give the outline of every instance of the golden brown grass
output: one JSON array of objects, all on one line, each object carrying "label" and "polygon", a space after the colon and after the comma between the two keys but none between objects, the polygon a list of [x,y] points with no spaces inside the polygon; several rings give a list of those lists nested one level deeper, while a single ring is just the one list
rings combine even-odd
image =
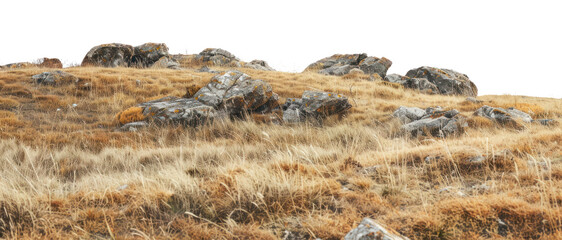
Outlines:
[{"label": "golden brown grass", "polygon": [[[190,70],[142,69],[70,68],[64,70],[79,77],[80,82],[62,86],[35,85],[29,79],[41,69],[0,71],[0,115],[0,238],[21,239],[51,238],[158,239],[278,239],[290,234],[306,239],[340,239],[364,217],[372,217],[413,239],[533,238],[554,239],[562,237],[562,132],[561,128],[523,123],[521,129],[503,127],[483,118],[472,116],[472,112],[482,105],[520,108],[538,117],[562,118],[562,100],[513,96],[481,96],[482,104],[467,103],[463,97],[420,94],[414,91],[380,81],[369,81],[363,76],[334,77],[311,73],[283,73],[241,69],[254,78],[269,82],[282,99],[300,96],[304,90],[318,90],[342,93],[349,97],[354,108],[343,118],[329,118],[322,124],[276,125],[255,117],[248,121],[225,121],[195,128],[154,126],[135,132],[114,131],[120,124],[141,119],[136,104],[166,96],[183,96],[189,86],[203,86],[213,75]],[[421,107],[438,106],[457,109],[468,118],[470,128],[461,136],[444,139],[431,137],[409,138],[398,131],[399,123],[390,115],[400,105]],[[12,93],[15,88],[28,90],[34,97]],[[4,91],[6,85],[15,87]]]}]

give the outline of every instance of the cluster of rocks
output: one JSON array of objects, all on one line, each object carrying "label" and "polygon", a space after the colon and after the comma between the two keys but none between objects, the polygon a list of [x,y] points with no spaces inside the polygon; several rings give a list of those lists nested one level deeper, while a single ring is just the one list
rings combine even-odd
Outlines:
[{"label": "cluster of rocks", "polygon": [[467,75],[451,70],[424,66],[408,71],[405,76],[397,74],[391,74],[387,75],[387,70],[392,66],[392,61],[384,57],[380,58],[367,56],[367,54],[364,53],[360,54],[336,54],[330,57],[326,57],[311,64],[304,71],[315,71],[322,74],[340,76],[352,73],[356,73],[367,74],[373,76],[378,75],[378,77],[372,77],[369,79],[376,79],[379,77],[386,81],[400,84],[406,88],[415,89],[423,93],[432,94],[454,95],[477,96],[478,91],[476,85],[471,81]]},{"label": "cluster of rocks", "polygon": [[168,54],[168,47],[163,43],[147,43],[134,47],[130,45],[117,43],[112,43],[108,44],[104,44],[93,47],[86,55],[83,60],[81,65],[84,66],[119,67],[132,67],[147,68],[151,67],[158,68],[164,68],[179,69],[179,64]]},{"label": "cluster of rocks", "polygon": [[504,125],[518,126],[519,125],[516,120],[519,120],[525,123],[538,123],[544,125],[557,125],[558,123],[555,119],[537,119],[535,120],[528,114],[512,107],[506,109],[497,107],[492,107],[485,105],[475,111],[473,115],[478,116],[485,117],[501,124]]},{"label": "cluster of rocks", "polygon": [[335,75],[339,76],[347,74],[353,71],[368,74],[376,74],[383,78],[386,76],[387,71],[393,63],[389,59],[385,58],[370,57],[363,53],[361,54],[336,54],[330,57],[326,57],[311,64],[304,71],[316,71],[319,73],[327,75]]},{"label": "cluster of rocks", "polygon": [[423,135],[429,135],[443,137],[451,135],[457,135],[464,132],[464,128],[468,126],[465,117],[459,115],[459,111],[455,109],[445,111],[440,107],[429,107],[424,110],[416,107],[408,107],[400,106],[393,114],[393,116],[401,120],[403,124],[401,127],[402,130],[414,136]]},{"label": "cluster of rocks", "polygon": [[[278,102],[279,97],[267,82],[257,79],[253,79],[247,74],[237,71],[227,71],[213,77],[210,82],[188,98],[167,97],[160,99],[139,104],[135,107],[142,115],[142,122],[120,122],[125,125],[120,129],[127,130],[144,126],[148,122],[197,126],[211,122],[216,119],[231,117],[242,118],[249,114],[268,114],[273,118],[279,118],[281,114],[289,122],[302,122],[311,119],[320,119],[333,114],[339,114],[351,107],[346,97],[340,94],[308,91],[304,93],[302,100],[291,99],[285,105],[291,108],[283,112]],[[124,110],[119,116],[128,112],[138,115],[138,112]],[[137,119],[124,116],[123,119]]]},{"label": "cluster of rocks", "polygon": [[59,59],[55,58],[42,58],[37,61],[37,63],[24,62],[14,63],[4,65],[0,66],[0,69],[9,69],[28,68],[32,67],[45,68],[63,68],[62,62]]},{"label": "cluster of rocks", "polygon": [[400,84],[406,88],[415,89],[419,90],[421,92],[431,94],[454,95],[477,96],[478,91],[476,85],[469,79],[467,75],[451,70],[424,66],[419,68],[413,69],[407,72],[406,76],[402,76],[397,74],[389,74],[383,79],[386,81]]},{"label": "cluster of rocks", "polygon": [[[393,116],[399,119],[403,124],[400,129],[414,136],[423,135],[429,135],[443,137],[451,135],[457,135],[464,132],[464,130],[468,125],[465,117],[460,114],[458,110],[454,109],[445,111],[440,107],[431,107],[424,109],[413,107],[407,107],[401,106],[393,112]],[[529,114],[514,108],[507,108],[507,109],[491,107],[485,105],[475,111],[472,115],[477,116],[485,117],[498,123],[501,125],[520,126],[517,120],[527,123],[538,123],[544,125],[558,125],[558,121],[551,119],[540,119],[534,120]]]}]

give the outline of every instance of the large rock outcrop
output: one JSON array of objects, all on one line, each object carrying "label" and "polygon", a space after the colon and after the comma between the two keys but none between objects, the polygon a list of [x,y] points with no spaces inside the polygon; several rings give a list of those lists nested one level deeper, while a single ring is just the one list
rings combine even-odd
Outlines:
[{"label": "large rock outcrop", "polygon": [[458,110],[454,109],[446,111],[442,110],[440,107],[423,109],[412,107],[406,107],[400,106],[393,114],[393,116],[401,120],[403,124],[400,129],[414,136],[425,135],[444,137],[451,135],[457,135],[464,132],[464,128],[468,126],[464,117],[460,115]]},{"label": "large rock outcrop", "polygon": [[57,85],[67,83],[74,83],[78,82],[79,78],[69,73],[68,73],[61,71],[54,71],[52,72],[44,72],[40,74],[35,75],[31,76],[35,83],[49,85]]},{"label": "large rock outcrop", "polygon": [[381,77],[385,77],[388,69],[392,64],[391,60],[384,58],[369,57],[366,53],[360,54],[336,54],[330,57],[327,57],[309,65],[304,71],[317,71],[322,74],[329,75],[337,75],[339,76],[347,74],[353,69],[360,69],[366,74],[377,74]]},{"label": "large rock outcrop", "polygon": [[131,59],[131,65],[143,68],[151,67],[155,63],[164,57],[169,57],[168,48],[165,43],[146,43],[141,45],[134,47],[134,54]]},{"label": "large rock outcrop", "polygon": [[267,83],[261,80],[254,80],[248,75],[238,71],[230,71],[214,76],[208,84],[197,91],[192,98],[186,98],[168,97],[140,104],[136,106],[123,111],[117,115],[118,121],[122,124],[127,124],[132,122],[147,121],[152,121],[158,123],[177,123],[185,125],[196,126],[210,122],[218,118],[222,118],[230,116],[235,117],[244,116],[245,113],[253,113],[266,114],[271,113],[279,109],[277,94],[273,93],[271,86]]},{"label": "large rock outcrop", "polygon": [[408,240],[408,238],[401,235],[393,230],[388,229],[379,224],[372,219],[368,218],[364,218],[356,228],[352,230],[347,234],[345,235],[344,240]]},{"label": "large rock outcrop", "polygon": [[103,44],[92,48],[83,59],[82,66],[120,67],[132,67],[147,68],[151,67],[158,68],[164,68],[179,69],[179,63],[172,58],[168,52],[168,47],[163,43],[146,43],[139,46],[133,47],[131,45],[116,43],[109,44]]},{"label": "large rock outcrop", "polygon": [[266,82],[262,80],[254,80],[246,74],[238,71],[229,71],[222,74],[217,75],[212,78],[210,83],[193,95],[195,99],[207,105],[215,107],[217,109],[223,109],[232,114],[240,114],[246,112],[269,112],[276,108],[278,96],[272,90],[271,86]]},{"label": "large rock outcrop", "polygon": [[83,60],[81,66],[90,66],[113,67],[126,67],[130,66],[132,58],[134,54],[134,49],[131,45],[116,43],[112,43],[108,44],[104,44],[93,47],[86,55]]},{"label": "large rock outcrop", "polygon": [[286,102],[282,107],[284,111],[283,114],[283,121],[290,123],[302,122],[310,119],[321,120],[330,115],[339,114],[343,113],[352,107],[346,96],[336,93],[312,91],[305,91],[301,98],[288,98]]},{"label": "large rock outcrop", "polygon": [[467,75],[452,70],[446,69],[442,69],[431,67],[424,66],[419,68],[413,69],[407,72],[406,77],[411,78],[427,79],[431,83],[435,85],[439,91],[440,94],[447,95],[454,95],[477,96],[478,92],[476,85],[471,81]]},{"label": "large rock outcrop", "polygon": [[195,60],[204,65],[211,66],[218,66],[237,67],[241,67],[242,65],[237,57],[231,53],[225,50],[218,48],[206,48],[195,57]]}]

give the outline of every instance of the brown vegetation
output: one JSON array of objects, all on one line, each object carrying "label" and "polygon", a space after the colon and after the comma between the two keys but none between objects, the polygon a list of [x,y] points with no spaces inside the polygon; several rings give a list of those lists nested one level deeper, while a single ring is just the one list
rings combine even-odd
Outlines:
[{"label": "brown vegetation", "polygon": [[[353,107],[344,118],[329,118],[321,124],[277,125],[257,115],[242,121],[225,121],[195,128],[174,126],[153,126],[134,132],[113,131],[121,124],[143,118],[136,104],[166,96],[184,96],[186,87],[204,85],[214,74],[188,70],[104,68],[78,68],[64,69],[80,78],[82,82],[59,86],[34,85],[29,79],[41,69],[0,70],[0,238],[23,239],[52,238],[159,239],[279,239],[289,234],[306,239],[340,239],[364,217],[371,217],[414,239],[534,238],[555,239],[562,237],[562,129],[522,122],[523,129],[505,128],[485,118],[472,116],[472,112],[480,106],[515,107],[538,116],[562,120],[562,100],[513,96],[481,96],[482,104],[467,103],[463,97],[422,94],[380,81],[368,81],[363,75],[342,77],[326,76],[314,73],[283,73],[241,69],[254,78],[269,82],[282,99],[301,96],[304,90],[318,90],[342,93],[349,97]],[[409,138],[398,131],[399,123],[390,115],[400,105],[421,107],[440,106],[459,109],[468,118],[469,128],[462,135],[445,139],[432,137]],[[26,90],[33,96],[14,93]]]}]

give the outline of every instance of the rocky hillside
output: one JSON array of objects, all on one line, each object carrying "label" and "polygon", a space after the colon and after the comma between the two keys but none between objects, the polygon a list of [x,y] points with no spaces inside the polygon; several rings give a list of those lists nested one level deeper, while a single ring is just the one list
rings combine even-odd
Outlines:
[{"label": "rocky hillside", "polygon": [[343,239],[462,239],[485,238],[553,239],[562,238],[562,113],[562,100],[516,96],[477,96],[477,87],[465,74],[449,69],[415,66],[404,75],[390,74],[392,61],[385,58],[370,57],[366,54],[339,54],[314,62],[302,73],[275,72],[263,59],[245,62],[224,49],[207,49],[195,55],[172,55],[164,44],[148,43],[135,47],[124,44],[106,44],[94,47],[85,56],[81,66],[62,69],[50,59],[35,63],[18,63],[2,66],[0,77],[0,238],[185,239]]}]

